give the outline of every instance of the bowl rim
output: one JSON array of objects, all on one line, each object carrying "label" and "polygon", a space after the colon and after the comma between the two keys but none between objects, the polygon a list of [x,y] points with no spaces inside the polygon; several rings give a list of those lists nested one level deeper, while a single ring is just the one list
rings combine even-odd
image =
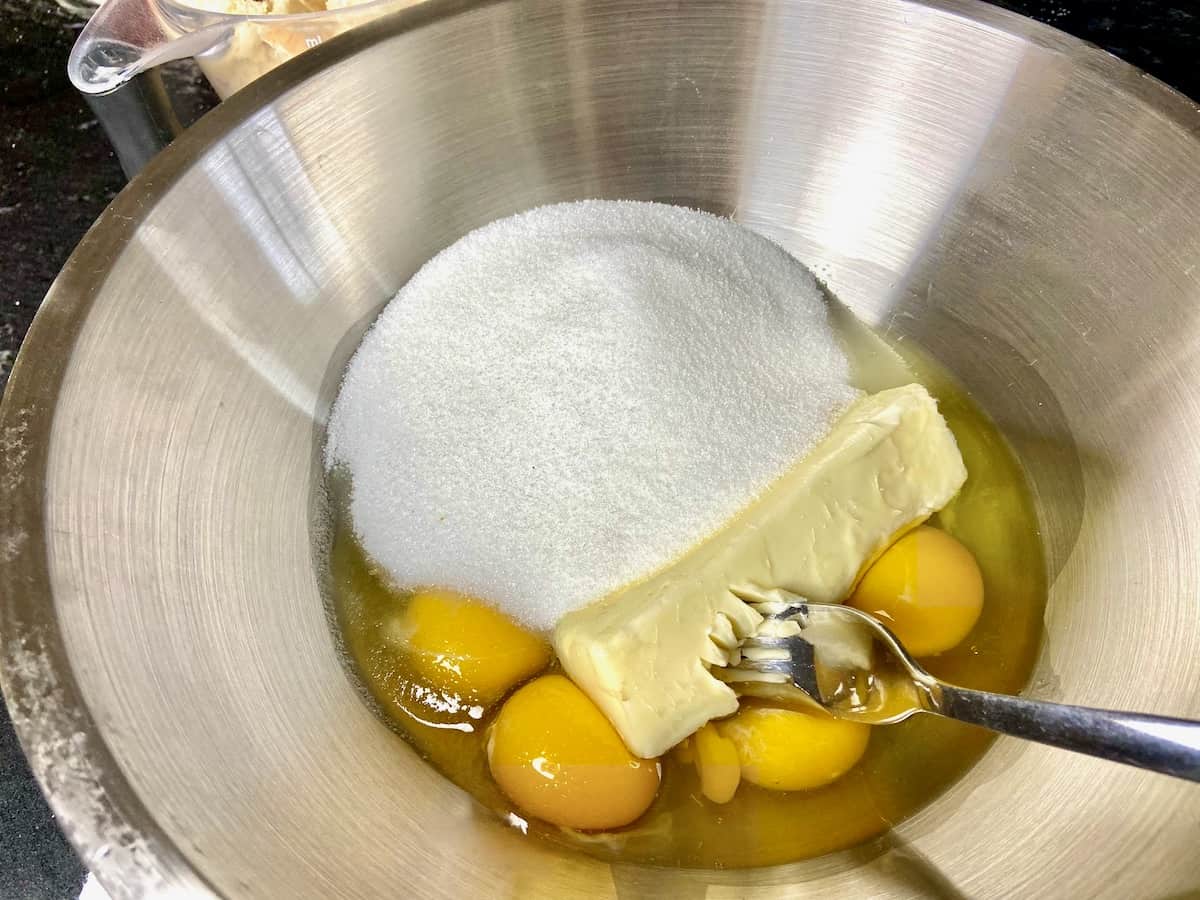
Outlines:
[{"label": "bowl rim", "polygon": [[[308,79],[364,49],[398,35],[507,0],[426,0],[349,30],[276,68],[224,101],[164,150],[118,194],[84,236],[47,292],[24,341],[0,404],[0,651],[0,686],[22,748],[61,828],[84,863],[114,898],[185,892],[187,896],[221,896],[146,808],[116,761],[84,701],[68,657],[52,599],[43,517],[44,485],[57,399],[78,333],[117,260],[153,207],[202,156],[256,113]],[[977,0],[885,0],[894,6],[927,8],[975,27],[1020,39],[1045,50],[1070,56],[1073,61],[1200,140],[1200,107],[1184,95],[1098,47],[1023,16]],[[835,8],[864,8],[877,0],[848,0]],[[821,3],[817,0],[788,0],[798,4]],[[510,0],[534,5],[541,0]]]}]

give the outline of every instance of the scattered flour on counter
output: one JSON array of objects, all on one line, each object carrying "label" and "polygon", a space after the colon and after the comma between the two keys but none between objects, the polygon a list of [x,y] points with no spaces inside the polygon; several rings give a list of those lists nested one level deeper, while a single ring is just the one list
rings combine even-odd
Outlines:
[{"label": "scattered flour on counter", "polygon": [[662,567],[723,525],[809,450],[857,394],[849,384],[850,366],[829,322],[824,297],[810,273],[777,245],[726,219],[667,205],[621,201],[591,201],[549,206],[494,222],[464,237],[426,264],[384,309],[350,362],[330,419],[325,463],[350,475],[350,520],[366,552],[402,586],[445,586],[484,598],[531,627],[550,629],[561,615]]}]

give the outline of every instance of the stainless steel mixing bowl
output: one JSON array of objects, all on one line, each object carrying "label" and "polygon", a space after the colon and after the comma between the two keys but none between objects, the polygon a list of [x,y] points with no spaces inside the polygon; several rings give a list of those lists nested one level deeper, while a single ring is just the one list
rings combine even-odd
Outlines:
[{"label": "stainless steel mixing bowl", "polygon": [[1200,717],[1200,114],[1191,102],[1093,48],[988,6],[873,0],[463,2],[435,0],[309,52],[238,95],[174,145],[116,200],[65,267],[37,319],[11,381],[0,424],[0,537],[3,688],[26,750],[69,837],[114,896],[334,897],[435,896],[797,897],[801,896],[1168,897],[1200,890],[1200,794],[1192,785],[1049,749],[1002,740],[953,790],[874,845],[805,863],[753,871],[680,871],[607,864],[533,843],[478,810],[369,713],[339,661],[321,600],[318,442],[337,376],[368,320],[424,260],[474,226],[538,203],[593,196],[670,200],[728,213],[779,241],[816,270],[864,318],[925,347],[956,371],[1010,437],[1036,488],[1053,582],[1045,647],[1031,696]]}]

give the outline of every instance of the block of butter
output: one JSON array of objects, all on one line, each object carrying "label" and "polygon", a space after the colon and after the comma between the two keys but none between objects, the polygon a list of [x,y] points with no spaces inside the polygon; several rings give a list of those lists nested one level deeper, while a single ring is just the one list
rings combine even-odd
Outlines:
[{"label": "block of butter", "polygon": [[864,397],[852,404],[821,442],[727,525],[658,573],[561,618],[554,632],[554,647],[568,675],[600,706],[633,753],[646,759],[658,756],[711,720],[737,711],[735,691],[712,675],[709,667],[732,665],[739,659],[738,644],[758,627],[763,618],[730,591],[731,587],[753,594],[780,587],[816,602],[840,602],[849,594],[860,572],[902,532],[927,518],[954,497],[967,475],[956,441],[925,388],[912,384]]}]

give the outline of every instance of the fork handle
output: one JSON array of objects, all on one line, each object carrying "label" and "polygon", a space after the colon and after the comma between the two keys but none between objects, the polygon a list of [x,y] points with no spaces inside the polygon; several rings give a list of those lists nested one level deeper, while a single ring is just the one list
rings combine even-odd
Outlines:
[{"label": "fork handle", "polygon": [[1200,722],[1159,716],[1105,710],[1040,701],[962,688],[943,684],[940,693],[940,702],[934,710],[944,716],[984,727],[1002,733],[1194,781],[1200,782]]}]

